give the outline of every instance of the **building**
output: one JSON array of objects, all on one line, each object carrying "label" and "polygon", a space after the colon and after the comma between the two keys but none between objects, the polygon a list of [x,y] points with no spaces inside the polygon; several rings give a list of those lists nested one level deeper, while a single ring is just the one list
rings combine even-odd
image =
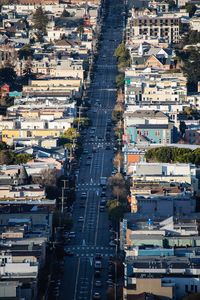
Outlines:
[{"label": "building", "polygon": [[137,144],[144,144],[154,143],[167,144],[176,142],[178,137],[177,130],[173,123],[169,122],[169,118],[165,114],[160,111],[146,110],[140,110],[133,112],[125,112],[124,117],[124,124],[127,143],[138,145]]},{"label": "building", "polygon": [[172,43],[177,43],[179,40],[179,32],[180,18],[176,14],[170,13],[158,13],[154,10],[145,9],[141,10],[132,9],[132,16],[128,20],[126,31],[126,38],[128,42],[132,37],[137,36],[141,36],[154,37],[158,39],[162,39],[167,42],[171,44]]},{"label": "building", "polygon": [[191,258],[187,257],[182,258],[172,257],[161,257],[153,258],[149,257],[143,258],[127,258],[125,262],[125,277],[124,298],[122,299],[127,299],[127,295],[135,295],[139,294],[143,292],[151,293],[156,296],[157,296],[162,300],[166,300],[175,299],[180,300],[190,292],[196,293],[200,291],[200,281],[199,276],[200,272],[199,268],[200,264],[199,256]]},{"label": "building", "polygon": [[120,231],[120,244],[126,255],[124,265],[125,269],[124,278],[124,295],[123,299],[131,299],[131,295],[136,295],[144,292],[151,293],[161,299],[175,299],[180,300],[190,292],[200,292],[200,284],[198,272],[199,268],[200,260],[199,256],[200,252],[200,241],[198,232],[199,220],[199,216],[191,218],[185,217],[176,218],[170,217],[166,219],[159,217],[145,220],[144,217],[140,217],[131,215],[126,215],[126,219],[121,222]]},{"label": "building", "polygon": [[18,3],[21,5],[52,5],[59,4],[59,0],[18,0]]}]

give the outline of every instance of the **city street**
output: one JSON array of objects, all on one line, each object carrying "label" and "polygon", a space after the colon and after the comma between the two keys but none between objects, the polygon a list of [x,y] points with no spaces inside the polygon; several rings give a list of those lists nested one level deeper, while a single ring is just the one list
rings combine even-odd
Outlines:
[{"label": "city street", "polygon": [[[83,152],[80,162],[80,167],[77,173],[76,190],[76,200],[73,206],[73,219],[74,225],[72,230],[76,236],[65,246],[65,250],[70,252],[74,255],[65,257],[65,262],[63,280],[61,286],[60,300],[88,300],[93,299],[94,292],[99,292],[102,299],[106,299],[106,295],[108,275],[108,262],[110,255],[115,255],[115,248],[109,245],[110,240],[109,223],[106,210],[100,211],[100,203],[103,195],[105,200],[109,200],[109,190],[103,191],[106,195],[102,194],[102,187],[100,185],[100,178],[111,176],[113,166],[112,165],[114,141],[111,120],[112,110],[114,106],[116,94],[115,78],[117,74],[116,60],[113,56],[114,51],[122,39],[123,19],[122,15],[123,9],[123,3],[118,0],[114,1],[108,0],[109,4],[108,13],[103,22],[102,39],[92,81],[89,90],[89,98],[91,102],[91,108],[89,112],[89,116],[92,121],[92,126],[87,131],[83,148]],[[99,277],[95,278],[94,260],[97,253],[102,254],[102,270]],[[102,283],[102,287],[95,287],[95,281],[99,279]],[[110,138],[108,139],[107,127],[111,127],[111,131],[109,131]],[[84,198],[82,193],[86,193]]]}]

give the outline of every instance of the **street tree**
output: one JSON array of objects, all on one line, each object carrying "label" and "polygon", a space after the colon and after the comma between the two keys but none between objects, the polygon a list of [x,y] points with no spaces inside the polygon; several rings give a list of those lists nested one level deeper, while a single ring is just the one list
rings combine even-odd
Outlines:
[{"label": "street tree", "polygon": [[108,183],[111,187],[112,189],[114,186],[118,186],[120,187],[125,186],[125,181],[123,175],[121,173],[117,173],[113,176],[109,177],[108,182]]},{"label": "street tree", "polygon": [[122,219],[125,211],[124,206],[117,200],[110,200],[109,202],[108,200],[107,206],[109,218],[114,226],[116,227],[121,219]]},{"label": "street tree", "polygon": [[123,166],[123,155],[121,151],[119,151],[115,156],[113,162],[113,164],[118,171],[119,174]]},{"label": "street tree", "polygon": [[64,132],[61,137],[64,138],[65,138],[71,142],[75,139],[78,139],[76,138],[80,137],[80,133],[76,130],[78,129],[73,128],[69,128],[65,131]]},{"label": "street tree", "polygon": [[124,80],[125,76],[124,73],[121,73],[117,75],[116,78],[116,84],[118,88],[123,89],[124,85]]}]

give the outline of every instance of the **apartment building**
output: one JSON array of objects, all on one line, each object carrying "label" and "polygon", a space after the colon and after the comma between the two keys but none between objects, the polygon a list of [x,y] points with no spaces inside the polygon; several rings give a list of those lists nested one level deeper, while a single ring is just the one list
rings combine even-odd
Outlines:
[{"label": "apartment building", "polygon": [[198,181],[199,183],[196,166],[191,164],[177,163],[156,163],[138,162],[140,163],[133,164],[129,164],[127,172],[132,176],[132,181],[143,180],[157,182],[165,181],[166,182],[171,182],[173,185],[173,182],[186,183],[190,184],[196,193],[198,193],[199,189],[198,188]]},{"label": "apartment building", "polygon": [[154,37],[158,39],[162,39],[167,42],[171,44],[172,43],[177,43],[179,40],[179,35],[180,17],[175,14],[166,12],[167,13],[158,13],[154,10],[145,9],[141,10],[132,9],[132,16],[128,20],[126,31],[126,37],[127,41],[131,40],[133,36],[145,36]]},{"label": "apartment building", "polygon": [[167,144],[176,142],[177,138],[177,130],[173,123],[169,122],[169,118],[164,113],[160,111],[146,110],[138,110],[133,113],[129,111],[124,113],[124,123],[126,142],[128,144],[143,144],[158,143],[163,144],[163,143]]},{"label": "apartment building", "polygon": [[126,271],[125,276],[124,299],[128,299],[128,295],[137,295],[143,292],[149,292],[158,297],[162,300],[166,300],[175,299],[180,300],[190,292],[196,293],[200,291],[199,266],[199,256],[191,258],[162,257],[151,259],[150,257],[133,259],[135,258],[126,259],[125,266]]},{"label": "apartment building", "polygon": [[124,250],[126,255],[124,266],[125,266],[124,281],[124,295],[123,299],[131,299],[131,295],[136,295],[145,292],[151,293],[161,299],[181,299],[190,292],[200,292],[200,283],[198,274],[199,264],[199,247],[200,241],[198,233],[198,227],[199,217],[190,218],[186,217],[181,217],[177,218],[171,217],[164,219],[160,217],[145,220],[141,217],[133,218],[132,215],[127,215],[127,219],[124,219],[120,227],[120,236],[121,246]]}]

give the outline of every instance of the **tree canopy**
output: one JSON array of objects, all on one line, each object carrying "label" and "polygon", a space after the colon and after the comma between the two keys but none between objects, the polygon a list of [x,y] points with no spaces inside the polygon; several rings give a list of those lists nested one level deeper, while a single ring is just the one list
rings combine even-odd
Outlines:
[{"label": "tree canopy", "polygon": [[32,159],[32,155],[24,153],[25,154],[15,154],[12,150],[4,148],[0,150],[0,165],[7,164],[5,165],[16,164],[22,164],[26,163],[30,160]]},{"label": "tree canopy", "polygon": [[118,224],[118,223],[123,217],[125,210],[124,206],[119,201],[115,200],[111,200],[107,202],[107,205],[109,218],[114,225]]},{"label": "tree canopy", "polygon": [[69,17],[71,16],[69,12],[65,9],[64,9],[61,15],[62,18]]},{"label": "tree canopy", "polygon": [[3,67],[5,68],[1,68],[0,71],[0,81],[3,82],[7,83],[11,85],[15,83],[17,75],[16,74],[16,73],[12,67]]},{"label": "tree canopy", "polygon": [[34,24],[34,28],[43,33],[44,34],[46,34],[46,27],[48,23],[48,18],[46,13],[40,5],[36,10],[34,14],[33,13],[33,18],[32,20]]},{"label": "tree canopy", "polygon": [[34,52],[31,48],[30,44],[27,44],[23,46],[18,52],[19,58],[20,60],[23,59],[27,60],[28,58],[33,56],[33,52]]},{"label": "tree canopy", "polygon": [[145,155],[146,160],[149,161],[154,161],[167,163],[172,162],[188,163],[192,163],[198,165],[200,164],[200,148],[193,150],[185,148],[171,147],[157,147],[159,148],[154,148],[147,151]]},{"label": "tree canopy", "polygon": [[183,70],[186,76],[187,76],[189,88],[190,91],[195,90],[196,92],[197,88],[197,85],[200,80],[200,55],[199,51],[195,49],[192,49],[188,52],[187,59],[184,60],[184,65]]},{"label": "tree canopy", "polygon": [[195,4],[191,3],[187,2],[189,3],[186,3],[185,7],[187,12],[188,12],[190,17],[192,17],[196,11],[197,8]]}]

